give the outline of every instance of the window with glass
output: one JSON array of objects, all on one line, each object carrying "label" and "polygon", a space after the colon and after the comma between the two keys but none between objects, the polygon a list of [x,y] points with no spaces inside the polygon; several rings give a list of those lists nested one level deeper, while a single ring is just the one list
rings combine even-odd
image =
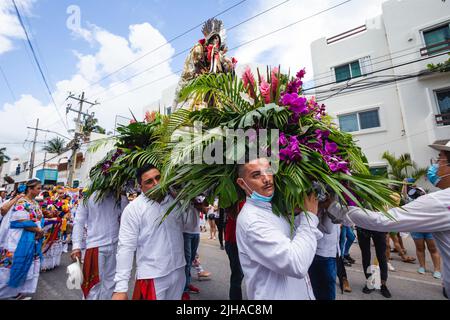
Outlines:
[{"label": "window with glass", "polygon": [[[428,54],[432,54],[448,50],[450,44],[445,42],[450,40],[450,24],[447,23],[436,28],[423,32],[425,43],[427,47],[432,47],[428,49]],[[436,45],[441,43],[443,45]]]},{"label": "window with glass", "polygon": [[338,116],[339,124],[341,130],[345,132],[354,132],[367,129],[376,128],[381,126],[379,115],[379,109],[373,109],[375,110],[364,111],[343,115]]},{"label": "window with glass", "polygon": [[341,82],[349,80],[353,78],[356,78],[361,76],[362,75],[361,68],[359,60],[337,67],[335,67],[335,70],[336,82]]},{"label": "window with glass", "polygon": [[441,125],[450,125],[450,87],[449,89],[437,91],[436,94],[439,112],[441,116],[442,121]]},{"label": "window with glass", "polygon": [[388,170],[387,166],[383,166],[381,167],[373,167],[369,168],[371,175],[385,177],[389,176],[388,175]]}]

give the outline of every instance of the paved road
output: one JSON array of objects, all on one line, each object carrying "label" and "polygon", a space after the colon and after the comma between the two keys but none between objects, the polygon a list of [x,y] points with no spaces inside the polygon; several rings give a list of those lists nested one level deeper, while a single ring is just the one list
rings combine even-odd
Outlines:
[{"label": "paved road", "polygon": [[[416,271],[418,264],[408,264],[401,262],[398,256],[394,254],[392,263],[398,271],[389,273],[388,286],[395,300],[443,300],[441,281],[434,279],[430,271],[425,275],[419,275]],[[206,234],[202,234],[201,245],[199,251],[203,267],[213,273],[210,281],[199,281],[194,277],[193,284],[201,289],[200,295],[192,295],[192,300],[223,300],[228,298],[229,278],[230,272],[226,253],[219,248],[218,240],[208,240]],[[37,292],[33,298],[37,300],[79,300],[81,296],[81,291],[69,291],[66,286],[66,266],[70,263],[68,255],[63,255],[62,266],[52,271],[41,274]],[[358,262],[347,270],[350,282],[353,289],[352,293],[338,294],[337,300],[380,300],[384,299],[378,291],[368,295],[363,294],[361,290],[365,282],[361,264],[361,257],[359,248],[356,243],[351,250],[351,254]],[[409,255],[415,256],[414,245],[410,237],[404,242]],[[429,256],[427,254],[427,266],[432,267]],[[133,286],[130,282],[130,294]],[[243,285],[244,297],[246,291]]]}]

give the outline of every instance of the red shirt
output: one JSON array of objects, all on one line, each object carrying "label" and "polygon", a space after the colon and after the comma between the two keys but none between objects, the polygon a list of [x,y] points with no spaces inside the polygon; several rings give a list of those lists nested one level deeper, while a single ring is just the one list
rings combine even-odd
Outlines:
[{"label": "red shirt", "polygon": [[[237,219],[233,218],[232,216],[228,215],[225,230],[225,241],[228,242],[236,244],[237,243],[236,238],[236,225]],[[245,201],[242,201],[239,205],[239,211],[241,210],[245,203]]]}]

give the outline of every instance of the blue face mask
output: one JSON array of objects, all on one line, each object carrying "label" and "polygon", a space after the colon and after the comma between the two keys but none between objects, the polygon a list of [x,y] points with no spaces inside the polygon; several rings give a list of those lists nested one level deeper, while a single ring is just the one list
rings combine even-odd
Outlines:
[{"label": "blue face mask", "polygon": [[[258,201],[267,202],[265,203],[271,202],[274,196],[274,194],[273,193],[270,197],[264,196],[253,190],[250,196],[251,199]],[[251,190],[251,189],[244,180],[243,181],[249,190]]]},{"label": "blue face mask", "polygon": [[427,176],[427,177],[431,184],[432,184],[435,186],[437,186],[441,180],[441,178],[438,174],[439,166],[439,164],[434,164],[428,169]]},{"label": "blue face mask", "polygon": [[440,166],[439,164],[434,164],[428,169],[427,176],[428,180],[435,186],[437,186],[442,180],[444,178],[450,175],[445,175],[444,177],[440,177],[438,173]]}]

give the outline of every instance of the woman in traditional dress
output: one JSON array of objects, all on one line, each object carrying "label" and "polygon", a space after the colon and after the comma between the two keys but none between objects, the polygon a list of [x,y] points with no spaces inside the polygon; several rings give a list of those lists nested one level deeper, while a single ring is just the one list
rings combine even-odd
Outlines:
[{"label": "woman in traditional dress", "polygon": [[42,241],[44,234],[42,229],[44,221],[43,215],[39,204],[35,201],[35,197],[39,195],[42,187],[40,181],[36,179],[31,179],[26,185],[25,196],[16,203],[11,212],[9,227],[5,230],[7,239],[0,254],[0,299],[10,298],[25,299],[26,295],[34,294],[36,290],[40,271],[40,261],[42,256],[41,251]]}]

